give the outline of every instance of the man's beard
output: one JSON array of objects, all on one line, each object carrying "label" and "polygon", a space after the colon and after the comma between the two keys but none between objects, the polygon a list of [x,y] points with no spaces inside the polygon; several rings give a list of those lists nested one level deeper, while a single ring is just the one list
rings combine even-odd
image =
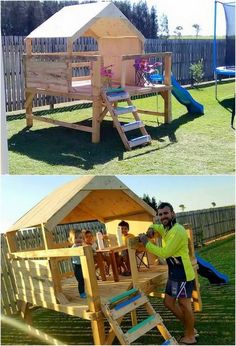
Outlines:
[{"label": "man's beard", "polygon": [[167,224],[164,225],[164,227],[168,229],[168,230],[173,227],[173,226],[176,222],[176,218],[173,217],[173,218],[169,220]]}]

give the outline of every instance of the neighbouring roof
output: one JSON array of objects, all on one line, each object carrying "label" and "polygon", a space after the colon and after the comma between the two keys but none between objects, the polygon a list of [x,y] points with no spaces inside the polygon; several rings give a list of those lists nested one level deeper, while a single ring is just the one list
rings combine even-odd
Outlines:
[{"label": "neighbouring roof", "polygon": [[77,5],[67,6],[63,8],[48,19],[28,35],[27,38],[59,38],[59,37],[76,39],[81,36],[88,36],[97,38],[108,37],[139,37],[140,40],[145,41],[144,37],[119,9],[112,3],[104,2],[97,3],[81,4]]},{"label": "neighbouring roof", "polygon": [[87,176],[70,181],[51,193],[43,199],[23,216],[6,231],[10,232],[39,225],[44,224],[47,229],[52,230],[57,224],[62,223],[80,222],[88,220],[98,220],[104,223],[114,220],[121,219],[129,220],[152,221],[156,214],[154,210],[117,178],[114,176]]}]

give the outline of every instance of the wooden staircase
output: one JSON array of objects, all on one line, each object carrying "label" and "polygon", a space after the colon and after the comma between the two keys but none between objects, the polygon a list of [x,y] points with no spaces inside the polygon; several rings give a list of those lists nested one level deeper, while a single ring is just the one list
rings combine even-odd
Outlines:
[{"label": "wooden staircase", "polygon": [[[143,123],[140,118],[136,108],[132,103],[129,93],[123,88],[110,88],[102,91],[102,95],[103,101],[107,109],[110,113],[112,117],[114,124],[116,128],[126,149],[130,150],[135,147],[142,145],[146,145],[151,143],[151,137],[147,132]],[[129,123],[121,124],[119,120],[119,116],[125,114],[129,114],[127,113],[132,113],[135,121]],[[140,128],[141,136],[129,139],[128,140],[127,133],[129,132]],[[118,102],[127,101],[127,106],[118,107]]]},{"label": "wooden staircase", "polygon": [[[157,328],[165,340],[164,345],[178,345],[177,341],[172,337],[167,329],[163,323],[161,316],[154,310],[147,297],[144,293],[137,289],[134,288],[110,299],[106,304],[102,305],[102,310],[109,323],[118,339],[122,345],[130,345],[134,341],[155,327]],[[142,306],[145,307],[147,311],[149,316],[145,319],[135,325],[125,333],[122,330],[120,326],[122,320],[126,314],[131,313],[132,317],[136,316],[136,309]]]}]

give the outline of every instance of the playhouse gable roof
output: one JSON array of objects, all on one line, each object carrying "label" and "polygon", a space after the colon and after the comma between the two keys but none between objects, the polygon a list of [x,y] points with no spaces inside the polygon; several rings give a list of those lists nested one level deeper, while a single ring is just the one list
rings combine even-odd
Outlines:
[{"label": "playhouse gable roof", "polygon": [[81,4],[78,5],[66,6],[49,18],[43,23],[29,34],[26,38],[70,38],[74,40],[81,36],[89,36],[97,38],[104,37],[120,37],[124,36],[129,37],[139,37],[143,42],[145,38],[118,8],[112,3],[101,2],[97,3]]},{"label": "playhouse gable roof", "polygon": [[10,232],[26,228],[37,226],[41,224],[45,224],[47,228],[51,230],[59,223],[69,223],[86,221],[91,220],[98,220],[105,223],[117,219],[151,221],[155,215],[155,211],[118,179],[114,176],[86,176],[71,181],[58,188],[43,199],[16,222],[7,232]]}]

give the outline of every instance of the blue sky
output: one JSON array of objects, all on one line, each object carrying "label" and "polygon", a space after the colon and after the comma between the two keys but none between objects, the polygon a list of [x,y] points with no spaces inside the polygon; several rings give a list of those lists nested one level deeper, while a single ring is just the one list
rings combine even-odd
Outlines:
[{"label": "blue sky", "polygon": [[[214,19],[214,0],[146,0],[149,7],[153,6],[156,8],[159,19],[163,13],[167,15],[169,23],[170,34],[172,34],[177,25],[183,27],[182,35],[194,35],[195,31],[192,27],[193,24],[199,24],[201,29],[200,35],[213,35]],[[225,21],[223,9],[221,5],[218,5],[217,27],[217,35],[225,35]],[[139,2],[139,0],[130,0],[131,3],[135,3]],[[228,0],[227,2],[234,1],[232,0]]]},{"label": "blue sky", "polygon": [[[187,211],[207,208],[211,208],[211,202],[215,202],[217,207],[235,204],[235,178],[232,176],[152,176],[116,176],[138,195],[142,197],[144,193],[154,196],[157,200],[167,201],[173,204],[176,212],[180,212],[179,204],[184,204]],[[76,176],[8,176],[6,175],[1,177],[1,232],[3,232],[25,213],[49,193],[59,186],[71,180],[76,178]]]}]

